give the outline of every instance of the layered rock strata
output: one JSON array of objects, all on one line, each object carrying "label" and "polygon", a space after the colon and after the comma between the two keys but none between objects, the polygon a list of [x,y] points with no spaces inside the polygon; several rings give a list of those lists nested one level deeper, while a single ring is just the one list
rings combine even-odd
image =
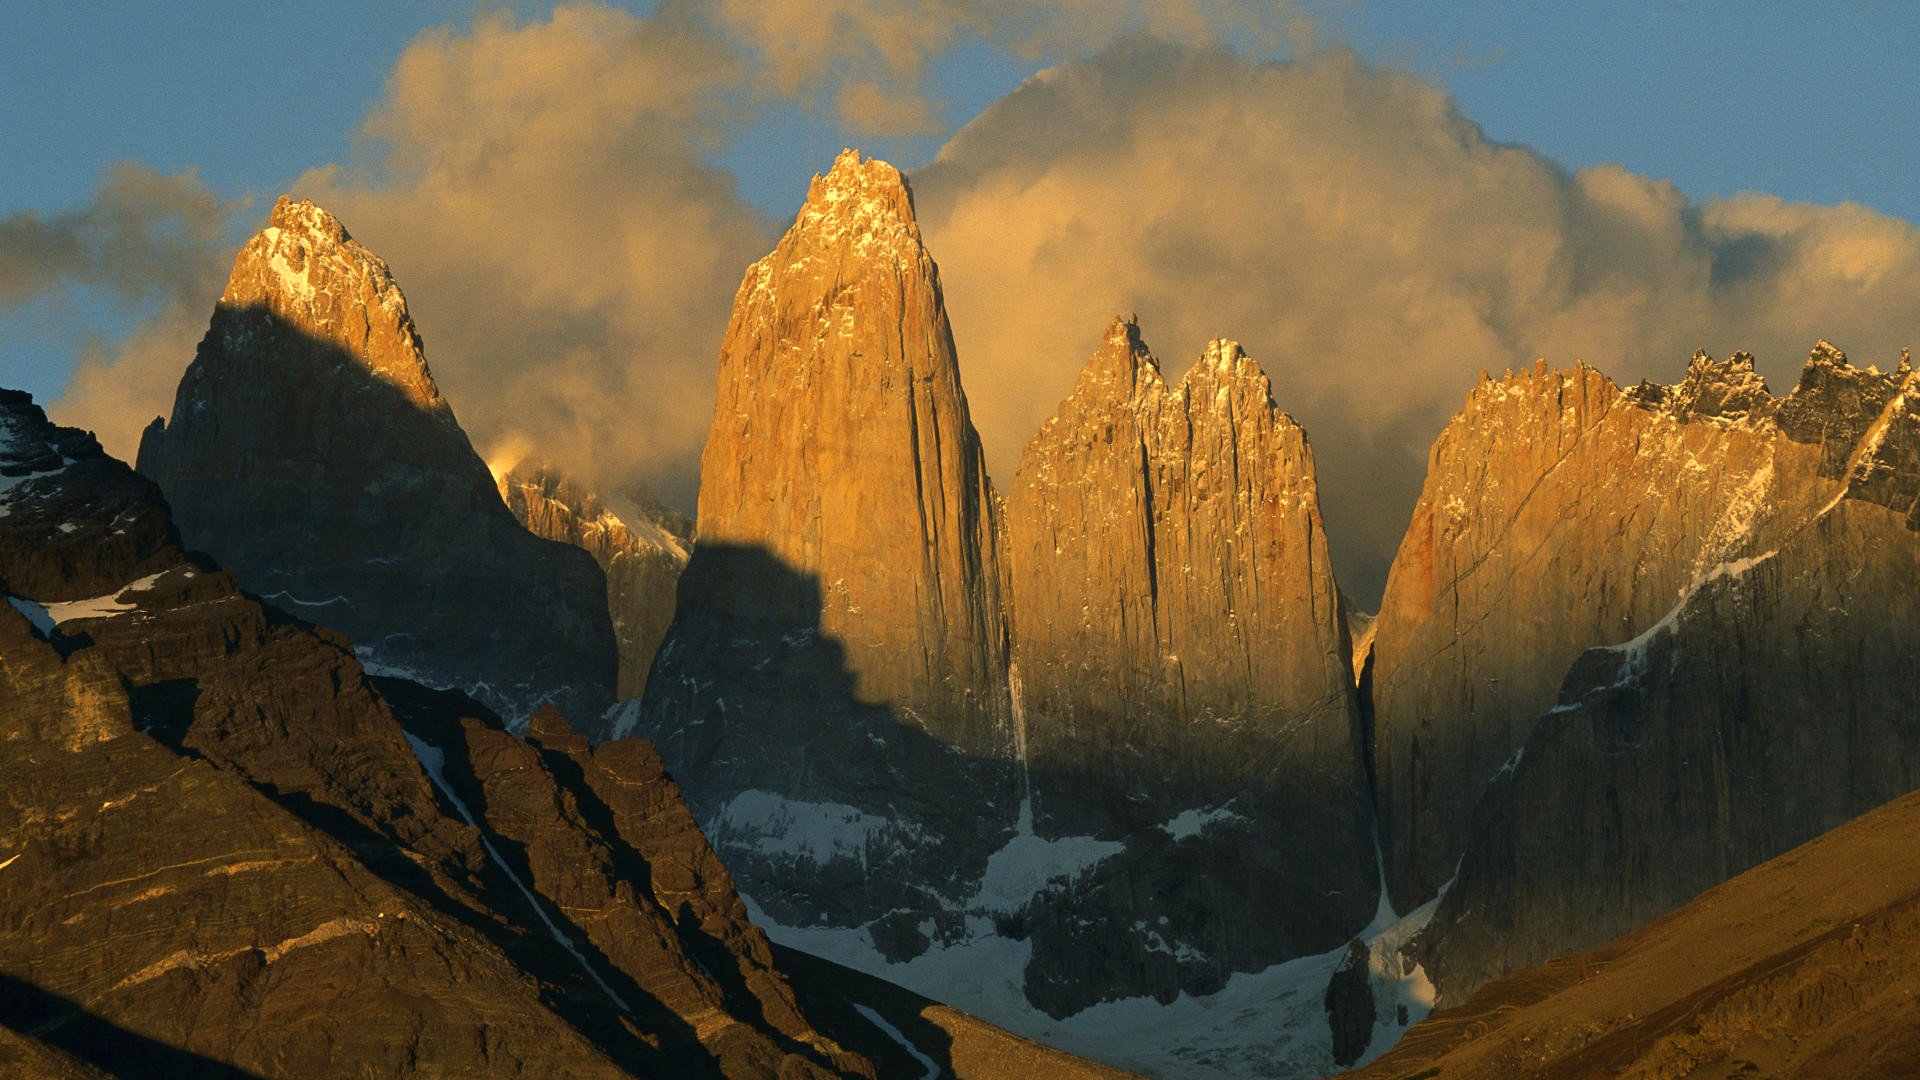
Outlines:
[{"label": "layered rock strata", "polygon": [[29,1034],[57,1065],[64,1054],[125,1072],[243,1072],[266,1076],[416,1071],[532,1075],[873,1075],[873,1066],[814,1029],[650,748],[630,741],[590,749],[553,714],[541,714],[524,743],[468,697],[366,675],[346,638],[289,617],[240,591],[231,575],[181,553],[155,486],[109,458],[83,433],[51,427],[23,394],[0,395],[0,709],[10,720],[0,750],[7,774],[34,778],[0,789],[0,1026]]}]

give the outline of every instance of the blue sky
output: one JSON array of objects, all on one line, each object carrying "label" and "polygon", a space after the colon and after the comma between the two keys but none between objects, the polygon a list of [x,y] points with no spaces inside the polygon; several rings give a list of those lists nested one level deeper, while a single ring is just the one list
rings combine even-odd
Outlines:
[{"label": "blue sky", "polygon": [[[1491,138],[1530,146],[1572,167],[1615,161],[1640,174],[1671,179],[1695,199],[1754,189],[1813,202],[1855,201],[1911,221],[1920,218],[1920,74],[1913,69],[1920,38],[1920,6],[1890,3],[1549,5],[1498,0],[1448,4],[1379,0],[1319,8],[1325,40],[1350,46],[1373,64],[1410,70],[1444,87]],[[14,1],[0,11],[0,137],[9,165],[0,175],[0,217],[29,210],[48,215],[83,205],[108,164],[133,160],[166,173],[192,169],[218,193],[267,200],[307,168],[350,158],[356,131],[400,52],[423,30],[469,23],[477,5],[442,1],[327,5],[97,3],[77,5]],[[7,382],[53,397],[63,385],[79,341],[121,335],[144,311],[97,291],[71,290],[0,317],[0,367]],[[775,217],[787,214],[814,173],[849,136],[826,113],[793,106],[775,112],[716,152],[750,201]],[[1017,85],[1036,65],[985,45],[964,45],[934,62],[932,79],[949,123],[957,126]],[[865,147],[909,166],[932,157],[940,135],[900,140],[865,139]]]}]

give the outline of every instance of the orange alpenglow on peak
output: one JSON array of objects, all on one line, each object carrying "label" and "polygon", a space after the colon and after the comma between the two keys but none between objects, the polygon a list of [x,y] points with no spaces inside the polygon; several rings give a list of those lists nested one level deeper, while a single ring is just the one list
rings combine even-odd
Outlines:
[{"label": "orange alpenglow on peak", "polygon": [[[365,368],[400,390],[415,406],[451,421],[451,412],[433,380],[405,299],[385,261],[353,239],[336,217],[314,203],[284,195],[277,200],[266,226],[240,250],[219,306],[229,309],[261,308],[284,324],[355,357]],[[249,328],[243,324],[230,330],[245,335]]]}]

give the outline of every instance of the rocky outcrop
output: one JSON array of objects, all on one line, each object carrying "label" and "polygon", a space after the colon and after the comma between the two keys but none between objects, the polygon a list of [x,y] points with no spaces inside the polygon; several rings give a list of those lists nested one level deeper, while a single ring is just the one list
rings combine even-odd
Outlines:
[{"label": "rocky outcrop", "polygon": [[1012,832],[1019,788],[994,500],[962,390],[935,266],[921,242],[905,180],[891,166],[847,152],[812,185],[807,202],[775,251],[747,270],[720,354],[718,397],[702,464],[698,542],[680,585],[677,611],[639,707],[614,727],[653,737],[745,890],[774,920],[785,924],[867,928],[890,955],[905,958],[961,925],[955,910],[976,892],[988,857]]},{"label": "rocky outcrop", "polygon": [[1772,413],[1776,409],[1744,353],[1722,363],[1697,355],[1680,385],[1623,391],[1591,367],[1551,372],[1545,366],[1478,385],[1433,448],[1427,482],[1393,566],[1374,632],[1372,686],[1378,805],[1388,880],[1397,909],[1405,910],[1429,898],[1451,877],[1470,836],[1472,809],[1485,785],[1517,751],[1540,716],[1554,706],[1562,678],[1582,650],[1631,638],[1655,624],[1699,575],[1751,548],[1781,513],[1774,490],[1785,482]]},{"label": "rocky outcrop", "polygon": [[596,716],[612,701],[617,663],[603,576],[584,553],[529,535],[503,506],[492,479],[434,384],[404,299],[383,262],[351,239],[337,220],[312,204],[281,199],[267,227],[243,248],[195,358],[182,379],[170,421],[156,420],[143,436],[138,468],[165,492],[188,547],[209,552],[253,593],[352,636],[364,661],[383,671],[468,691],[513,719],[550,700],[574,716]]},{"label": "rocky outcrop", "polygon": [[1461,1004],[1435,1013],[1355,1078],[1483,1076],[1785,1076],[1815,1078],[1905,1078],[1920,1068],[1920,1025],[1915,1022],[1915,997],[1920,994],[1920,955],[1911,946],[1920,929],[1920,853],[1911,840],[1920,826],[1920,795],[1907,795],[1713,888],[1675,911],[1599,948],[1514,972],[1484,986]]},{"label": "rocky outcrop", "polygon": [[[1855,367],[1823,342],[1789,398],[1738,427],[1741,440],[1760,440],[1761,468],[1752,473],[1750,522],[1693,571],[1665,612],[1630,637],[1584,652],[1565,677],[1557,706],[1546,710],[1480,800],[1459,872],[1422,940],[1426,965],[1447,1001],[1456,1001],[1494,975],[1599,944],[1675,907],[1708,887],[1920,785],[1920,601],[1912,587],[1920,557],[1914,514],[1920,483],[1920,423],[1912,414],[1918,382],[1906,364],[1890,375]],[[1702,456],[1696,471],[1711,476],[1729,466]]]},{"label": "rocky outcrop", "polygon": [[[471,698],[366,675],[346,638],[287,616],[240,591],[231,575],[181,553],[154,486],[102,454],[84,434],[52,428],[22,394],[0,395],[0,584],[0,709],[8,718],[0,765],[35,782],[0,786],[0,1027],[30,1033],[35,1043],[1,1050],[54,1068],[71,1056],[121,1072],[208,1073],[232,1068],[263,1076],[416,1072],[543,1075],[868,1075],[872,1064],[813,1028],[649,747],[629,742],[590,747],[547,712],[522,743]],[[33,539],[52,521],[71,580],[58,579]]]},{"label": "rocky outcrop", "polygon": [[617,513],[597,494],[545,465],[523,461],[496,479],[503,499],[515,518],[533,534],[580,548],[592,556],[606,577],[608,607],[619,652],[616,694],[621,701],[641,697],[656,652],[672,620],[678,580],[689,558],[694,524],[683,515],[655,502],[630,501]]},{"label": "rocky outcrop", "polygon": [[1331,1034],[1331,1052],[1334,1063],[1343,1067],[1352,1065],[1367,1049],[1373,1036],[1376,1022],[1376,1006],[1370,974],[1371,951],[1361,942],[1356,940],[1349,943],[1348,949],[1328,982],[1323,1001]]},{"label": "rocky outcrop", "polygon": [[1213,991],[1229,974],[1336,947],[1374,915],[1377,897],[1369,802],[1341,602],[1331,574],[1309,448],[1302,430],[1274,406],[1265,374],[1234,342],[1215,340],[1176,387],[1168,387],[1132,320],[1116,319],[1067,400],[1027,446],[1007,500],[1008,565],[1035,834],[1048,839],[1084,835],[1125,845],[1065,888],[1065,897],[1033,916],[1034,960],[1026,979],[1030,999],[1057,1015],[1109,997]]}]

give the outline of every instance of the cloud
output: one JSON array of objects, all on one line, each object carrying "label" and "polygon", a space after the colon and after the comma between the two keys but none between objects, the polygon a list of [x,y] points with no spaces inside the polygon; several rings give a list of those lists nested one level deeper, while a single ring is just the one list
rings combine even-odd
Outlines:
[{"label": "cloud", "polygon": [[1755,350],[1778,391],[1790,385],[1811,341],[1827,335],[1865,357],[1889,357],[1920,328],[1920,237],[1909,224],[1853,206],[1810,207],[1754,194],[1695,204],[1671,185],[1611,165],[1572,173],[1526,148],[1491,142],[1434,86],[1412,76],[1372,68],[1339,48],[1289,63],[1253,62],[1224,51],[1134,38],[1035,77],[962,130],[931,165],[912,174],[924,232],[942,272],[968,393],[996,476],[1005,484],[1025,441],[1067,392],[1112,312],[1138,311],[1147,337],[1175,373],[1215,334],[1239,338],[1273,378],[1277,402],[1304,424],[1315,447],[1329,532],[1343,583],[1365,598],[1376,596],[1421,484],[1428,448],[1482,370],[1586,360],[1621,380],[1677,378],[1694,347]]},{"label": "cloud", "polygon": [[850,132],[878,135],[914,134],[937,129],[938,102],[929,96],[927,70],[932,59],[965,42],[986,42],[1034,61],[1069,58],[1097,48],[1123,34],[1145,33],[1186,44],[1210,44],[1233,38],[1268,54],[1283,46],[1301,47],[1318,37],[1318,24],[1291,0],[1058,0],[1045,4],[1022,0],[815,0],[809,3],[768,3],[763,0],[717,0],[718,24],[766,67],[771,84],[786,96],[836,101],[840,120]]},{"label": "cloud", "polygon": [[[808,6],[667,0],[645,17],[596,4],[566,4],[529,23],[503,11],[479,16],[468,29],[426,31],[403,52],[359,133],[352,160],[307,171],[290,189],[328,208],[391,265],[420,325],[437,379],[483,455],[516,440],[591,482],[618,489],[643,481],[668,499],[690,505],[713,394],[713,362],[742,270],[771,246],[778,226],[738,196],[732,176],[710,163],[716,149],[792,99],[831,101],[850,135],[939,131],[934,104],[923,92],[930,59],[964,41],[987,40],[1032,53],[1084,49],[1135,27],[1206,41],[1232,33],[1257,42],[1303,32],[1289,5],[1218,0],[1142,0],[1050,6],[1003,0],[831,0]],[[162,312],[117,347],[92,349],[55,412],[98,429],[111,451],[131,457],[144,423],[166,410],[231,259],[232,240],[216,237],[226,207],[189,178],[174,185],[179,251],[74,241],[89,231],[139,236],[156,215],[123,212],[141,196],[166,194],[166,179],[129,171],[110,182],[97,206],[73,221],[21,220],[13,247],[31,267],[56,267],[69,278],[102,273],[163,298]],[[0,272],[0,295],[45,288],[47,271]]]},{"label": "cloud", "polygon": [[481,19],[468,34],[430,34],[405,51],[366,127],[371,153],[358,167],[317,169],[296,181],[293,191],[331,209],[362,242],[385,258],[405,291],[441,387],[482,453],[513,437],[528,439],[547,457],[596,482],[615,486],[643,476],[682,496],[690,488],[711,410],[715,358],[731,298],[745,267],[771,243],[769,225],[737,197],[731,176],[705,163],[702,151],[741,105],[730,93],[746,79],[736,58],[672,4],[647,19],[591,5],[562,7],[547,21],[521,25],[504,15]]},{"label": "cloud", "polygon": [[31,210],[0,219],[0,312],[70,283],[107,286],[130,300],[173,299],[198,293],[212,274],[208,253],[219,250],[219,235],[231,208],[190,173],[168,176],[135,164],[112,166],[87,205],[76,212],[44,218]]},{"label": "cloud", "polygon": [[174,386],[204,328],[206,316],[220,293],[231,254],[224,229],[241,202],[221,199],[191,173],[165,176],[137,164],[111,166],[90,201],[77,212],[44,217],[31,211],[0,219],[0,316],[44,297],[60,297],[73,286],[101,287],[128,310],[153,309],[159,313],[141,323],[122,343],[109,347],[76,329],[67,334],[82,350],[69,387],[52,409],[55,420],[96,428],[109,452],[131,460],[142,425],[171,402]]}]

